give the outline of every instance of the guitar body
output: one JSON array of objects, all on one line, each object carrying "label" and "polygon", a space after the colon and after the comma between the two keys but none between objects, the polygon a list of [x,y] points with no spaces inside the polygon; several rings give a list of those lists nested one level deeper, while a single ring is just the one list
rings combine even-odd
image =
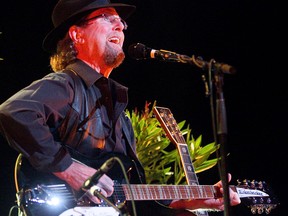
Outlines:
[{"label": "guitar body", "polygon": [[[38,216],[42,215],[49,216],[87,216],[93,215],[118,216],[119,214],[114,208],[110,206],[104,201],[99,205],[92,202],[85,196],[85,192],[76,192],[65,182],[61,180],[52,174],[36,171],[30,164],[27,159],[20,154],[17,161],[17,174],[16,178],[19,189],[18,195],[20,199],[20,207],[25,216]],[[172,209],[160,202],[153,200],[142,200],[140,201],[135,201],[137,216],[196,216],[195,214],[189,211]],[[104,156],[94,161],[89,161],[89,165],[98,168],[111,157],[118,157],[122,162],[126,170],[127,175],[131,184],[141,184],[145,183],[142,171],[134,161],[123,155],[114,155]],[[110,177],[118,184],[126,183],[120,165],[115,163],[115,164],[107,174]],[[132,206],[131,201],[123,199],[119,200],[119,196],[113,194],[109,199],[114,205],[119,206],[124,204],[124,209],[128,214],[133,216]],[[59,198],[60,204],[55,204],[52,202],[55,197]]]}]

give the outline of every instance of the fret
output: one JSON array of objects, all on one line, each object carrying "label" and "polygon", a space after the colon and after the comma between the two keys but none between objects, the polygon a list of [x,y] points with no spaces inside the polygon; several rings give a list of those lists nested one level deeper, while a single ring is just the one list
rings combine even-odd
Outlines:
[{"label": "fret", "polygon": [[148,200],[150,197],[150,192],[148,187],[145,187],[146,192],[147,196],[146,196]]},{"label": "fret", "polygon": [[[161,197],[163,197],[163,193],[162,192],[164,191],[162,191],[160,186],[158,186],[157,189],[159,190],[159,194],[158,195]],[[157,195],[157,193],[155,194]],[[156,189],[156,188],[155,187],[155,189]]]},{"label": "fret", "polygon": [[174,195],[175,193],[178,198],[179,196],[178,189],[177,191],[175,187],[173,187]]},{"label": "fret", "polygon": [[194,199],[194,195],[191,195],[189,188],[186,188],[185,192],[188,197],[193,197]]}]

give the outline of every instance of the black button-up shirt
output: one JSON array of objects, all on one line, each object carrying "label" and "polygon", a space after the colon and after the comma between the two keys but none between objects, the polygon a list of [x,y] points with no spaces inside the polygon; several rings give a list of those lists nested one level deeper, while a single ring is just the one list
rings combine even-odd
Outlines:
[{"label": "black button-up shirt", "polygon": [[108,79],[78,59],[75,63],[68,65],[64,71],[55,73],[51,73],[39,80],[35,81],[11,97],[0,106],[0,131],[7,139],[10,145],[25,156],[35,168],[41,171],[56,172],[65,170],[72,162],[71,152],[75,152],[88,158],[93,158],[103,153],[112,151],[127,154],[127,141],[134,155],[135,157],[135,143],[134,136],[131,124],[127,116],[124,122],[130,134],[124,138],[123,127],[120,116],[123,115],[128,102],[127,88],[109,78]]}]

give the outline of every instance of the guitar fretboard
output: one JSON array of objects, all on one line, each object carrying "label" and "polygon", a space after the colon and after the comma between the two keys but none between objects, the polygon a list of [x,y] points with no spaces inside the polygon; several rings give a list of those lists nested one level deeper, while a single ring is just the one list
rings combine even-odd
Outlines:
[{"label": "guitar fretboard", "polygon": [[178,150],[180,153],[184,170],[185,172],[186,179],[189,185],[199,185],[198,179],[195,172],[188,149],[187,144],[178,144],[177,146]]},{"label": "guitar fretboard", "polygon": [[[145,185],[141,184],[137,185],[130,184],[131,192],[127,184],[115,185],[114,186],[114,195],[121,200],[124,196],[126,200],[158,200],[181,199],[202,199],[213,198],[217,197],[216,188],[212,185],[200,185],[202,186],[196,185]],[[133,193],[133,198],[132,196]]]}]

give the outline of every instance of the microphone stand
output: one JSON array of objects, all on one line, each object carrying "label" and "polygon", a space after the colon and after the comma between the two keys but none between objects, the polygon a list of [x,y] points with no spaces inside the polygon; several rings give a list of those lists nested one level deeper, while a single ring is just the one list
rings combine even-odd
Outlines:
[{"label": "microphone stand", "polygon": [[[218,155],[218,151],[216,151],[217,157],[221,158],[218,162],[218,167],[223,187],[224,209],[224,216],[230,216],[230,201],[228,179],[226,168],[226,154],[225,150],[227,135],[226,111],[223,90],[223,74],[235,74],[236,72],[235,68],[227,64],[216,62],[213,58],[208,62],[204,60],[200,56],[196,57],[194,55],[191,57],[184,55],[170,55],[169,51],[168,54],[163,56],[170,60],[182,63],[188,63],[196,66],[204,70],[208,70],[209,74],[209,85],[207,84],[205,76],[203,74],[202,78],[205,84],[206,95],[210,95],[210,99],[213,131],[214,135],[215,143],[220,143],[220,156]],[[216,89],[216,120],[214,114],[213,88],[212,77],[212,72],[214,76],[214,82]]]},{"label": "microphone stand", "polygon": [[[226,112],[225,101],[223,91],[223,76],[225,72],[220,69],[217,65],[216,61],[212,59],[209,63],[200,58],[196,59],[192,56],[193,64],[198,66],[203,69],[208,69],[209,73],[209,86],[206,81],[205,76],[202,76],[202,78],[205,83],[206,95],[210,95],[212,121],[215,143],[220,143],[220,156],[218,155],[218,151],[216,151],[217,157],[221,158],[218,162],[218,167],[223,187],[224,209],[224,216],[230,216],[230,200],[229,191],[228,178],[226,168],[227,168],[226,159],[226,151],[225,151],[227,139],[227,129]],[[216,98],[216,119],[213,113],[215,113],[213,108],[214,106],[213,96],[214,94],[213,89],[213,85],[212,80],[213,80],[216,90],[215,94]],[[213,79],[212,74],[214,75],[214,79]]]},{"label": "microphone stand", "polygon": [[215,74],[216,98],[216,125],[218,138],[218,142],[220,145],[220,154],[221,160],[219,161],[220,165],[220,177],[222,181],[223,186],[224,206],[224,215],[229,216],[230,214],[230,202],[229,189],[227,171],[226,156],[226,152],[225,147],[226,149],[227,135],[227,125],[226,112],[225,101],[223,91],[223,73],[218,73],[217,70]]}]

